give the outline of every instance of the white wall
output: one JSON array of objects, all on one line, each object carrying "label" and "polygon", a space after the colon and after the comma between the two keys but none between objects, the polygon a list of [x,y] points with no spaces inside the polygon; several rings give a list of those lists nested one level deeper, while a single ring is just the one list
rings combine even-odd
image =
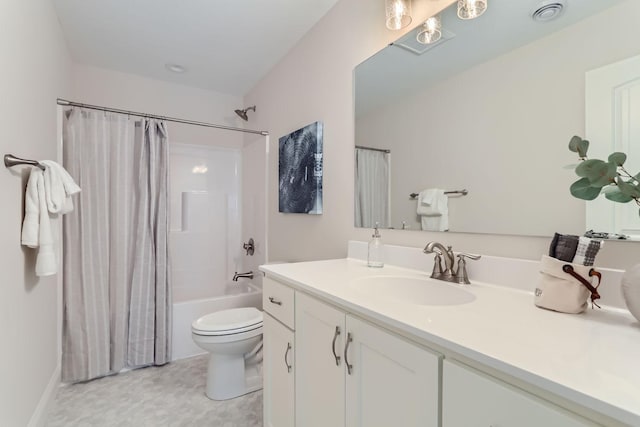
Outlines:
[{"label": "white wall", "polygon": [[[317,120],[323,120],[325,125],[324,148],[324,214],[320,216],[281,214],[277,212],[277,179],[271,179],[269,193],[269,257],[273,259],[304,260],[340,257],[346,256],[347,239],[369,240],[371,231],[353,227],[353,160],[354,125],[352,72],[355,66],[402,34],[387,31],[384,26],[384,10],[382,1],[366,2],[355,0],[341,0],[271,71],[245,98],[248,105],[256,103],[259,107],[258,127],[271,131],[271,152],[276,152],[278,137]],[[433,239],[453,245],[455,249],[488,254],[534,259],[539,259],[541,254],[546,253],[550,238],[477,234],[416,232],[395,230],[388,230],[383,233],[383,240],[389,243],[419,247]],[[598,259],[603,266],[626,268],[638,262],[636,245],[628,242],[608,242]],[[414,25],[453,2],[449,0],[424,2],[414,2]],[[278,176],[278,156],[271,156],[269,172],[271,176]]]},{"label": "white wall", "polygon": [[[392,169],[392,225],[398,228],[404,219],[414,229],[420,229],[415,202],[409,200],[408,193],[431,187],[450,189],[468,188],[468,197],[449,199],[449,224],[452,231],[549,236],[556,231],[581,235],[585,230],[585,202],[568,196],[569,185],[577,179],[573,171],[565,169],[565,165],[577,162],[577,156],[566,148],[571,135],[585,135],[585,75],[587,71],[640,53],[640,27],[628,17],[640,16],[640,2],[627,2],[550,35],[415,92],[409,97],[390,103],[359,118],[356,125],[356,144],[391,149]],[[592,141],[592,147],[607,146],[605,157],[610,153],[607,140]],[[610,47],[606,49],[580,49],[599,43]],[[562,206],[563,215],[558,215],[557,206]],[[606,200],[604,210],[614,204]]]},{"label": "white wall", "polygon": [[[47,402],[47,392],[53,391],[58,382],[58,338],[56,329],[58,284],[56,276],[39,279],[34,275],[35,258],[34,251],[20,247],[20,238],[24,192],[29,168],[16,167],[9,171],[2,166],[0,170],[0,193],[3,199],[0,214],[0,268],[2,279],[0,285],[0,323],[3,327],[0,357],[0,426],[16,426],[37,425],[44,408],[38,406],[40,401]],[[53,8],[49,0],[0,1],[0,65],[2,72],[0,79],[0,120],[3,132],[0,141],[0,155],[11,153],[20,157],[39,159],[57,159],[56,133],[57,129],[56,98],[69,95],[70,58]]]}]

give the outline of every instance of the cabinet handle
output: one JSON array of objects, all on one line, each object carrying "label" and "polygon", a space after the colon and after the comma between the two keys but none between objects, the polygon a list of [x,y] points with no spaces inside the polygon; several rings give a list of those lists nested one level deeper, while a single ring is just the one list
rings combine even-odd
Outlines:
[{"label": "cabinet handle", "polygon": [[336,366],[339,366],[341,357],[337,355],[335,346],[336,344],[337,337],[341,334],[340,327],[336,326],[334,335],[332,343],[332,350],[334,358],[335,358]]},{"label": "cabinet handle", "polygon": [[270,302],[276,305],[282,306],[282,302],[277,300],[273,297],[270,297],[268,298]]},{"label": "cabinet handle", "polygon": [[352,373],[353,365],[350,364],[348,360],[348,349],[351,342],[353,341],[351,333],[348,333],[344,352],[344,358],[347,369],[348,374],[351,375]]},{"label": "cabinet handle", "polygon": [[287,372],[290,373],[291,371],[292,366],[288,364],[288,354],[292,347],[290,343],[287,343],[287,348],[284,357],[285,364],[287,368]]}]

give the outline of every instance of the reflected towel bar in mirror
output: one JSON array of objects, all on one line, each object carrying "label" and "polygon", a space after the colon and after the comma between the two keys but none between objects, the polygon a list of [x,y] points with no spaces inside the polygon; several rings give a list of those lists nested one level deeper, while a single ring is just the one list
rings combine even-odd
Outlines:
[{"label": "reflected towel bar in mirror", "polygon": [[[462,190],[445,191],[444,194],[449,195],[458,195],[465,196],[468,194],[468,190],[464,189]],[[413,200],[417,199],[419,195],[419,193],[411,193],[410,195],[410,199]]]},{"label": "reflected towel bar in mirror", "polygon": [[19,158],[10,154],[6,154],[4,157],[4,161],[5,167],[9,168],[14,166],[21,165],[29,165],[37,167],[45,171],[45,166],[34,160],[30,160]]}]

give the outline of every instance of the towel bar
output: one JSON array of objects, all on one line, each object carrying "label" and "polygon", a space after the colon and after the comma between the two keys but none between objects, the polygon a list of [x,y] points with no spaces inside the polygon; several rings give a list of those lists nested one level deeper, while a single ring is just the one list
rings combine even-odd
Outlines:
[{"label": "towel bar", "polygon": [[[464,189],[463,190],[459,190],[445,191],[444,194],[451,195],[460,195],[465,196],[468,194],[468,190]],[[413,200],[417,199],[419,195],[419,193],[411,193],[410,195],[410,199]]]},{"label": "towel bar", "polygon": [[4,161],[5,167],[9,168],[14,166],[21,165],[29,165],[37,167],[45,171],[45,166],[34,160],[30,160],[19,158],[10,154],[6,154],[4,157]]}]

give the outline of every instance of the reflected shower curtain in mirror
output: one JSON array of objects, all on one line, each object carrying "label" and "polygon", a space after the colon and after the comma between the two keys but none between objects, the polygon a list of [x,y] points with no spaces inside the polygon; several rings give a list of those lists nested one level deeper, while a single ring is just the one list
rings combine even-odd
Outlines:
[{"label": "reflected shower curtain in mirror", "polygon": [[168,252],[167,181],[168,167],[167,130],[164,122],[90,110],[75,108],[64,113],[63,140],[63,162],[68,171],[83,189],[73,213],[63,218],[63,295],[62,380],[66,382],[82,381],[119,371],[123,368],[163,364],[170,361],[171,311]]},{"label": "reflected shower curtain in mirror", "polygon": [[355,227],[373,228],[377,222],[381,228],[388,228],[390,224],[390,183],[389,179],[390,165],[390,153],[359,148],[355,148],[355,155]]}]

